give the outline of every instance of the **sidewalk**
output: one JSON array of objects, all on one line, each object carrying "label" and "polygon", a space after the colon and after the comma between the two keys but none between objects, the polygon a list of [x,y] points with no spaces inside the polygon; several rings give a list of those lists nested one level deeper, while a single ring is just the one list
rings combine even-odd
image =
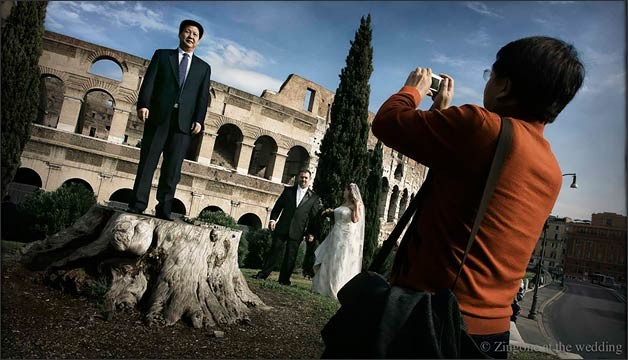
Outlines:
[{"label": "sidewalk", "polygon": [[543,318],[545,307],[558,299],[564,292],[560,285],[560,281],[538,288],[538,297],[536,311],[536,319],[534,320],[528,318],[534,295],[533,289],[529,290],[525,293],[524,299],[519,303],[521,307],[521,312],[515,325],[511,321],[511,336],[510,345],[555,355],[562,359],[582,359],[581,355],[560,351],[557,347],[558,342],[548,330],[544,323]]}]

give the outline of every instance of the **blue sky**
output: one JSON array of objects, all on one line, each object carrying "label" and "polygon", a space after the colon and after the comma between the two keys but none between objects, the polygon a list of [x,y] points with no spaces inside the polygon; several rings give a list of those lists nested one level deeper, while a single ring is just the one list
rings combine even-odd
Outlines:
[{"label": "blue sky", "polygon": [[[626,76],[625,1],[567,1],[411,2],[199,2],[49,2],[45,29],[150,59],[156,48],[176,48],[178,24],[185,18],[195,19],[205,26],[205,33],[196,52],[212,66],[212,80],[259,95],[265,89],[277,91],[289,74],[295,73],[335,91],[338,85],[338,77],[361,16],[370,13],[372,18],[374,56],[371,89],[370,110],[375,113],[380,105],[403,85],[410,70],[419,66],[450,74],[456,81],[454,105],[473,103],[481,105],[484,85],[482,70],[491,66],[500,47],[521,37],[540,35],[558,37],[576,46],[586,67],[587,75],[583,88],[545,133],[564,173],[577,173],[579,189],[569,189],[571,178],[566,177],[553,214],[589,220],[591,213],[607,211],[626,214],[625,173],[626,102]],[[430,107],[427,100],[420,108]]]}]

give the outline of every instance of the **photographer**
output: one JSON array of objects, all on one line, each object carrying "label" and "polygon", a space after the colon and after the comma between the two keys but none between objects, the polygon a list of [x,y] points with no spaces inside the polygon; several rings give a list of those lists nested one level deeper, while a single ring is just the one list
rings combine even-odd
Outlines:
[{"label": "photographer", "polygon": [[[463,255],[496,146],[502,116],[511,118],[513,126],[512,146],[456,288],[455,293],[469,333],[488,355],[497,358],[507,358],[506,346],[509,339],[509,320],[512,313],[511,304],[543,226],[554,205],[562,183],[561,169],[543,133],[546,124],[551,123],[574,96],[583,83],[584,69],[573,46],[549,37],[528,37],[509,43],[498,51],[484,91],[484,108],[474,105],[450,106],[454,92],[454,80],[443,73],[437,93],[430,89],[433,74],[429,68],[418,68],[410,73],[404,86],[381,106],[372,124],[372,131],[384,144],[429,167],[432,181],[419,215],[415,217],[398,249],[391,276],[391,284],[431,292],[451,287]],[[428,96],[434,97],[430,111],[417,110],[420,102]]]}]

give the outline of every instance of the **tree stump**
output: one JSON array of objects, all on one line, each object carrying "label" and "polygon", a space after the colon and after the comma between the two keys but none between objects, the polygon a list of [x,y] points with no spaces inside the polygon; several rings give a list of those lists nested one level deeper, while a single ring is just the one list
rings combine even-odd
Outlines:
[{"label": "tree stump", "polygon": [[162,323],[172,325],[180,319],[188,320],[195,328],[248,321],[250,308],[270,309],[250,289],[238,266],[237,253],[241,232],[216,225],[192,225],[179,220],[173,222],[147,216],[127,213],[100,206],[94,206],[70,227],[43,240],[29,244],[21,250],[21,261],[34,270],[45,270],[47,280],[67,288],[69,283],[79,293],[87,287],[93,287],[96,278],[105,278],[107,289],[104,299],[107,318],[111,318],[116,309],[122,307],[137,308],[144,312],[147,324]]}]

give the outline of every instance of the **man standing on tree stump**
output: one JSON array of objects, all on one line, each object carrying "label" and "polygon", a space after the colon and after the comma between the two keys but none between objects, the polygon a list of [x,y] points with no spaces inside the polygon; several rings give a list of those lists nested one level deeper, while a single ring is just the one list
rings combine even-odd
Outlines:
[{"label": "man standing on tree stump", "polygon": [[211,67],[193,53],[203,35],[203,27],[194,20],[185,20],[180,23],[179,34],[179,47],[175,49],[160,49],[155,51],[147,70],[139,93],[137,105],[138,118],[145,123],[139,163],[131,200],[128,211],[134,213],[141,214],[147,207],[153,175],[162,152],[163,158],[157,192],[158,204],[155,209],[155,215],[160,219],[171,220],[171,208],[176,188],[181,176],[181,166],[192,136],[202,133],[209,100],[209,92]]},{"label": "man standing on tree stump", "polygon": [[271,212],[271,219],[269,225],[270,230],[273,231],[272,238],[272,243],[261,270],[254,277],[258,279],[266,279],[270,274],[278,261],[282,247],[285,243],[285,252],[278,280],[280,284],[291,285],[290,278],[295,266],[297,252],[301,241],[305,238],[313,242],[313,236],[309,226],[311,218],[317,219],[322,208],[320,197],[308,188],[312,173],[308,170],[301,170],[298,175],[297,185],[285,189],[276,202]]}]

